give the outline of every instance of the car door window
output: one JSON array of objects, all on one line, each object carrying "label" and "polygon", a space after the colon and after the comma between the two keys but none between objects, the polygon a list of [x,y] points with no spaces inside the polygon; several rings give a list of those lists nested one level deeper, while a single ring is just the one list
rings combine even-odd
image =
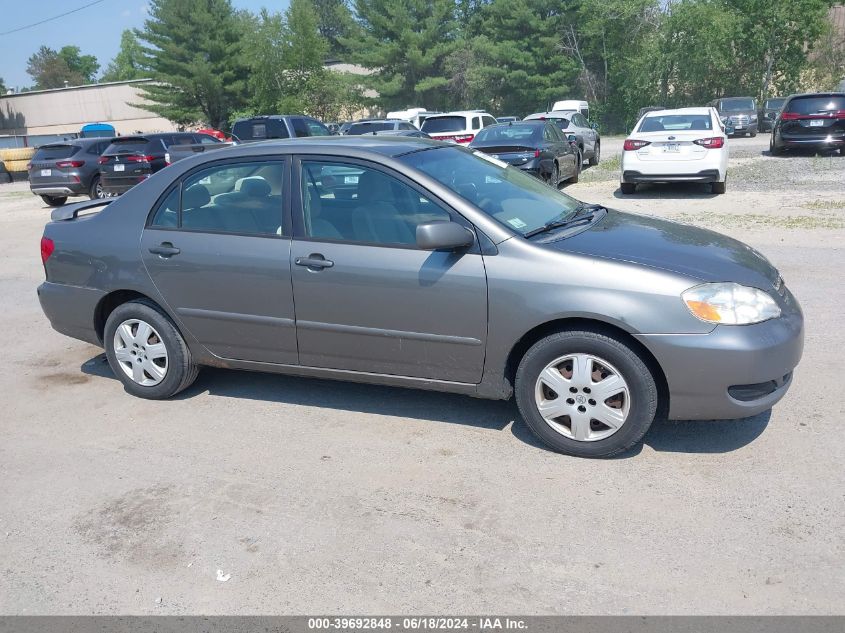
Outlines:
[{"label": "car door window", "polygon": [[555,135],[554,129],[548,125],[543,128],[543,137],[545,141],[550,142],[556,142],[559,140]]},{"label": "car door window", "polygon": [[474,130],[481,129],[481,118],[479,117],[474,117],[472,120],[472,129]]},{"label": "car door window", "polygon": [[290,120],[296,137],[306,137],[310,135],[308,128],[305,122],[302,118],[294,118]]},{"label": "car door window", "polygon": [[302,161],[301,175],[303,215],[306,236],[318,239],[340,240],[353,243],[412,246],[416,245],[416,227],[422,223],[451,220],[450,214],[413,188],[396,178],[378,170],[360,165],[318,161]]},{"label": "car door window", "polygon": [[305,124],[307,128],[308,132],[310,136],[328,136],[331,134],[329,130],[321,124],[315,121],[311,120],[305,120]]},{"label": "car door window", "polygon": [[205,134],[196,134],[195,137],[195,143],[202,144],[219,144],[220,140]]},{"label": "car door window", "polygon": [[181,197],[179,186],[169,193],[156,211],[150,225],[156,227],[176,227],[193,231],[230,233],[254,235],[282,235],[282,190],[284,163],[280,161],[267,161],[216,165],[190,175],[181,183]]},{"label": "car door window", "polygon": [[485,127],[496,124],[496,120],[493,117],[489,116],[484,116],[483,118],[482,116],[483,122]]}]

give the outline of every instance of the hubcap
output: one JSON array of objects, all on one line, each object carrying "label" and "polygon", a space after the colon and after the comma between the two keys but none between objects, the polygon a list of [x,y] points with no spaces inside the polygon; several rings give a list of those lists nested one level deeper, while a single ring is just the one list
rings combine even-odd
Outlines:
[{"label": "hubcap", "polygon": [[168,356],[166,348],[157,331],[150,324],[138,319],[130,319],[121,323],[115,332],[113,341],[115,356],[120,367],[126,376],[136,383],[143,386],[154,386],[158,384],[165,378],[168,368]]},{"label": "hubcap", "polygon": [[614,434],[624,425],[630,410],[630,399],[628,385],[621,373],[607,361],[593,355],[578,353],[559,357],[546,366],[537,379],[535,389],[535,400],[539,413],[553,430],[568,438],[579,441],[594,441],[604,439]]},{"label": "hubcap", "polygon": [[95,191],[96,197],[101,199],[105,197],[104,190],[103,192],[102,184],[98,181],[97,186],[96,184]]}]

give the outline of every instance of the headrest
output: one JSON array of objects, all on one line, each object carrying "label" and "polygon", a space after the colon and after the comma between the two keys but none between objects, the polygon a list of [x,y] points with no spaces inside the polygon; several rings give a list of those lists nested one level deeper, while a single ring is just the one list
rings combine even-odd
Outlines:
[{"label": "headrest", "polygon": [[186,209],[192,209],[201,207],[207,205],[211,200],[211,199],[208,189],[203,185],[199,184],[195,184],[186,189],[183,193],[182,198],[182,207]]},{"label": "headrest", "polygon": [[380,201],[392,201],[394,197],[390,178],[384,175],[374,171],[367,170],[360,175],[357,189],[358,193],[358,200],[371,202]]},{"label": "headrest", "polygon": [[240,189],[242,193],[250,197],[266,197],[270,195],[271,191],[271,186],[262,178],[258,177],[242,178]]}]

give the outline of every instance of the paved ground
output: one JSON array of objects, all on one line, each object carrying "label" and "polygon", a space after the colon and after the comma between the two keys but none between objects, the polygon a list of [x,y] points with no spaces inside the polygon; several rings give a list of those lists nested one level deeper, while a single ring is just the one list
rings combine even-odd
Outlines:
[{"label": "paved ground", "polygon": [[[558,456],[537,446],[510,404],[446,395],[216,370],[205,370],[194,387],[173,402],[149,402],[126,396],[96,348],[54,334],[39,309],[34,289],[43,277],[37,243],[49,211],[20,184],[0,186],[0,291],[7,349],[0,373],[0,614],[434,612],[718,614],[841,613],[845,584],[843,553],[845,476],[842,389],[844,336],[842,327],[845,220],[845,158],[772,158],[759,154],[769,141],[765,135],[730,142],[734,153],[728,194],[716,198],[699,187],[675,187],[620,197],[609,138],[603,165],[588,171],[569,191],[582,199],[698,223],[744,239],[772,258],[806,310],[806,353],[789,396],[773,412],[742,421],[661,423],[652,428],[642,448],[615,461],[588,461]],[[216,580],[217,569],[232,576],[226,583]]]}]

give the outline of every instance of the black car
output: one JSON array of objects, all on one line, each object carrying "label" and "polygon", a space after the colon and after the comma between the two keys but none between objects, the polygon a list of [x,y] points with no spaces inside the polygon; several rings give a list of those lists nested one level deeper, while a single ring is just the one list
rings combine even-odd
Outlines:
[{"label": "black car", "polygon": [[758,124],[760,132],[770,131],[773,127],[774,121],[785,102],[787,98],[771,98],[764,101],[758,115]]},{"label": "black car", "polygon": [[111,143],[111,139],[97,138],[84,138],[43,145],[37,149],[28,167],[28,174],[31,192],[41,197],[44,202],[51,206],[62,206],[70,196],[88,196],[93,199],[104,197],[99,171],[98,159],[101,154]]},{"label": "black car", "polygon": [[106,196],[120,195],[170,164],[169,147],[175,144],[185,144],[189,145],[203,143],[216,144],[222,142],[210,135],[198,133],[157,133],[153,134],[118,137],[113,138],[99,159],[99,173],[102,190]]},{"label": "black car", "polygon": [[812,93],[789,96],[774,123],[770,143],[771,154],[777,155],[790,148],[805,148],[815,150],[839,150],[840,155],[845,155],[845,92],[833,92],[829,93]]},{"label": "black car", "polygon": [[580,172],[580,154],[574,143],[574,138],[567,137],[551,121],[533,120],[491,125],[478,132],[468,147],[488,154],[498,160],[530,173],[556,187],[562,181],[577,182]]},{"label": "black car", "polygon": [[233,136],[241,143],[248,142],[299,137],[320,136],[328,136],[333,133],[318,120],[304,115],[261,115],[236,120],[232,129]]}]

